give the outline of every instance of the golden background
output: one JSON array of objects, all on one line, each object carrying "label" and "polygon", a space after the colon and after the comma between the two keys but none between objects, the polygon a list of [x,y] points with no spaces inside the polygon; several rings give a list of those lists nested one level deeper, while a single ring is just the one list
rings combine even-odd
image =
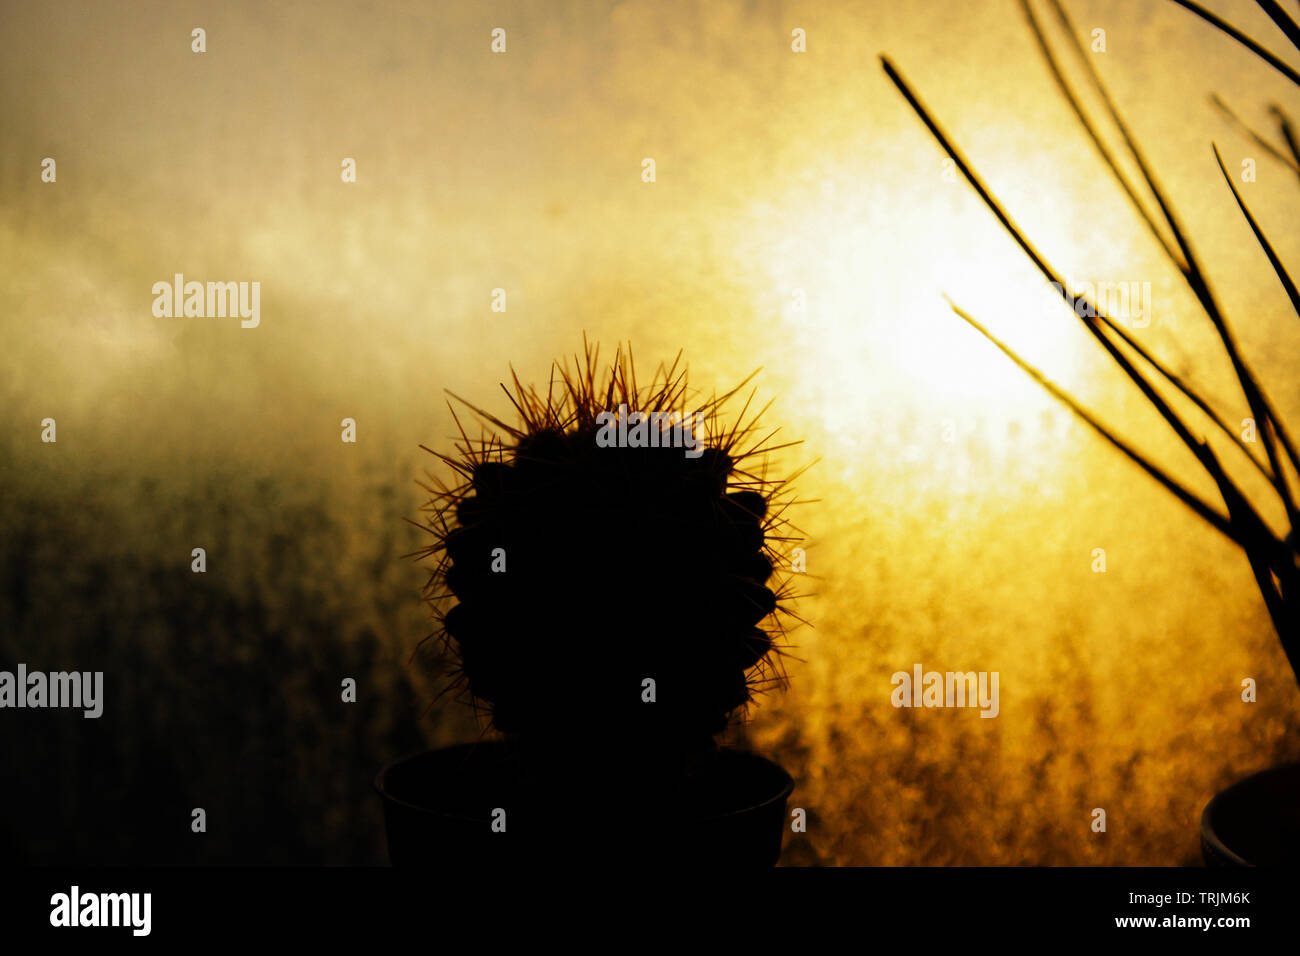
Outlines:
[{"label": "golden background", "polygon": [[[1299,752],[1300,698],[1243,556],[1088,430],[949,311],[944,291],[1210,500],[1218,494],[964,184],[944,178],[941,151],[880,70],[878,54],[891,55],[1050,261],[1076,278],[1151,282],[1156,321],[1135,335],[1242,419],[1248,412],[1206,320],[1138,222],[1063,102],[1013,0],[937,3],[4,3],[0,15],[0,290],[5,664],[106,669],[105,725],[49,714],[25,726],[5,788],[17,808],[64,819],[131,804],[142,829],[167,809],[184,838],[191,805],[232,821],[278,806],[257,845],[221,829],[201,852],[157,829],[70,838],[10,824],[17,851],[39,862],[84,854],[130,859],[144,841],[160,856],[348,861],[384,858],[369,776],[400,750],[474,734],[465,707],[447,699],[421,717],[430,682],[403,664],[427,628],[417,594],[424,572],[399,556],[418,547],[416,479],[453,434],[444,388],[501,412],[510,362],[525,380],[544,381],[551,359],[628,340],[646,369],[683,351],[699,388],[725,390],[753,370],[771,422],[805,443],[778,465],[818,462],[800,483],[811,580],[786,693],[762,699],[737,737],[781,760],[799,781],[791,804],[809,810],[809,833],[786,835],[787,863],[1172,863],[1196,861],[1199,812],[1218,787]],[[1289,421],[1300,422],[1297,322],[1212,161],[1215,140],[1230,172],[1256,157],[1259,182],[1240,186],[1286,262],[1300,263],[1300,183],[1211,108],[1212,90],[1261,129],[1272,101],[1300,116],[1300,96],[1265,65],[1170,2],[1069,2],[1078,29],[1108,32],[1099,68],[1177,204],[1247,354]],[[1000,671],[1002,712],[894,710],[889,675],[918,663],[929,669]],[[179,272],[199,281],[261,281],[261,321],[152,317],[152,284]],[[1275,49],[1284,44],[1251,2],[1214,7]],[[557,644],[556,693],[564,693],[562,622],[538,621]],[[337,699],[342,676],[358,677],[362,701],[350,712]],[[190,575],[190,548],[208,549],[206,578]],[[358,444],[339,442],[342,418],[357,420]],[[1239,701],[1242,678],[1258,680],[1259,702]],[[58,420],[58,444],[40,443],[44,417]],[[39,181],[44,156],[57,159],[57,183]],[[342,158],[356,158],[357,183],[340,182]],[[192,28],[207,30],[207,53],[190,52]],[[1090,832],[1092,808],[1107,810],[1107,833]],[[496,26],[507,29],[507,54],[489,51]],[[793,28],[807,30],[807,53],[790,52]],[[657,182],[641,182],[642,158],[657,160]],[[1090,570],[1095,547],[1106,548],[1107,573]],[[507,312],[489,308],[496,287],[507,290]],[[597,557],[574,580],[606,574]]]}]

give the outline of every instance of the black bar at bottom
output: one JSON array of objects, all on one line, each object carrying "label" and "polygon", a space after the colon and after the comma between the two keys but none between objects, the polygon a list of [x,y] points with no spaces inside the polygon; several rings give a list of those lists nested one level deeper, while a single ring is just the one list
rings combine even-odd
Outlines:
[{"label": "black bar at bottom", "polygon": [[876,928],[914,928],[927,942],[1091,937],[1243,939],[1256,932],[1276,933],[1297,926],[1294,872],[1269,870],[1024,868],[858,868],[719,873],[627,867],[618,872],[582,872],[558,860],[553,868],[507,872],[488,870],[442,873],[372,868],[49,868],[0,871],[0,930],[6,942],[37,937],[91,946],[160,940],[178,943],[244,942],[266,936],[295,943],[385,940],[398,933],[436,949],[458,927],[490,937],[525,930],[546,934],[539,923],[519,924],[522,911],[540,909],[551,932],[597,920],[614,929],[670,925],[678,919],[710,922],[755,944],[771,932],[793,932],[813,952],[831,943],[823,934],[835,923],[865,944]]}]

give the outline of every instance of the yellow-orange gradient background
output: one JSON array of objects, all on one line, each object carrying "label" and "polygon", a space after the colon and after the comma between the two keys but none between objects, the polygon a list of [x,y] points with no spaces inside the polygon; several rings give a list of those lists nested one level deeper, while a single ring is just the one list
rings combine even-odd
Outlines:
[{"label": "yellow-orange gradient background", "polygon": [[[425,629],[421,569],[398,556],[418,547],[416,479],[453,434],[444,388],[503,412],[508,364],[535,382],[588,335],[606,351],[627,340],[647,369],[683,349],[698,387],[726,389],[753,370],[771,422],[806,443],[778,465],[820,460],[802,482],[810,587],[786,693],[761,699],[737,736],[782,761],[799,780],[792,804],[809,810],[809,833],[787,836],[786,863],[1172,863],[1196,861],[1199,811],[1218,787],[1300,752],[1300,699],[1242,555],[1070,415],[947,309],[945,292],[1210,500],[1216,491],[963,183],[944,177],[943,154],[882,73],[877,55],[893,57],[1051,262],[1076,279],[1151,282],[1154,322],[1134,334],[1241,420],[1247,408],[1196,302],[1140,225],[1056,90],[1016,2],[732,3],[7,3],[0,15],[0,379],[7,587],[4,665],[106,668],[106,730],[52,717],[21,742],[6,785],[21,803],[94,813],[80,756],[44,777],[36,764],[95,750],[147,789],[162,775],[184,814],[204,801],[244,814],[233,776],[303,831],[271,859],[383,859],[368,776],[405,744],[462,740],[475,731],[463,705],[445,699],[420,716],[435,682],[401,668]],[[1212,161],[1212,140],[1232,172],[1253,156],[1259,181],[1241,188],[1286,261],[1300,265],[1300,181],[1213,110],[1212,91],[1262,129],[1273,101],[1300,116],[1300,96],[1264,64],[1171,3],[1069,0],[1080,34],[1105,29],[1108,50],[1092,55],[1181,211],[1247,355],[1297,428],[1300,328]],[[151,285],[180,271],[190,280],[261,281],[261,327],[247,331],[232,319],[154,318]],[[1001,672],[1001,714],[892,708],[890,673],[925,668]],[[1277,49],[1285,43],[1251,2],[1214,7]],[[367,716],[340,715],[338,681],[357,676]],[[37,862],[65,852],[54,836],[14,837]],[[554,692],[565,693],[562,622],[537,622],[557,644]],[[207,547],[209,570],[200,585],[188,567],[192,547]],[[574,583],[611,573],[594,554]],[[491,28],[507,29],[507,54],[490,52]],[[40,443],[43,418],[57,419],[58,444]],[[1244,677],[1259,681],[1258,703],[1238,699]],[[340,442],[342,418],[357,420],[358,444]],[[39,181],[45,156],[57,159],[57,184]],[[190,52],[192,28],[207,30],[207,53]],[[1092,808],[1107,810],[1107,833],[1090,832]],[[356,158],[357,183],[340,182],[343,158]],[[807,30],[807,53],[791,53],[792,29]],[[131,833],[103,836],[130,858]],[[1107,573],[1092,573],[1092,549],[1106,549]],[[656,159],[657,182],[640,181],[644,157]],[[490,310],[494,288],[507,290],[507,312]]]}]

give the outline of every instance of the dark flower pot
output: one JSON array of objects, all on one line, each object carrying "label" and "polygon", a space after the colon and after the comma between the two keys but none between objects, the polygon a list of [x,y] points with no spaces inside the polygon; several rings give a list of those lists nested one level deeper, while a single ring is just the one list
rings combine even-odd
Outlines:
[{"label": "dark flower pot", "polygon": [[[777,764],[750,752],[721,748],[706,769],[666,786],[613,790],[603,786],[600,756],[592,757],[590,779],[567,773],[553,774],[503,741],[491,741],[425,752],[393,763],[378,774],[375,784],[383,802],[390,859],[394,865],[429,867],[584,860],[634,865],[774,866],[780,854],[793,779]],[[505,810],[505,832],[492,829],[495,809]]]},{"label": "dark flower pot", "polygon": [[1208,866],[1242,866],[1295,865],[1300,861],[1300,762],[1269,769],[1245,778],[1217,794],[1207,805],[1201,818],[1201,841],[1203,856]]}]

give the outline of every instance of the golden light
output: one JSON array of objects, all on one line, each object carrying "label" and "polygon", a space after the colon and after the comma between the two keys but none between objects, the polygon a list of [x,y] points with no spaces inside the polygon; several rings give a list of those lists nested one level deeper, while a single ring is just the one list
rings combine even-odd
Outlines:
[{"label": "golden light", "polygon": [[[800,189],[777,201],[765,199],[749,211],[756,228],[743,230],[739,256],[755,263],[754,311],[778,309],[782,328],[798,367],[787,402],[806,413],[843,450],[861,445],[865,436],[887,431],[899,454],[914,462],[930,455],[940,443],[967,438],[973,430],[989,453],[1005,456],[1009,431],[1029,440],[1042,428],[1051,400],[1003,355],[952,312],[944,295],[976,311],[1062,381],[1074,382],[1082,354],[1096,348],[1054,291],[1029,267],[1020,251],[990,228],[986,215],[972,205],[954,202],[963,186],[935,176],[935,191],[927,197],[908,196],[905,204],[869,189],[853,189],[855,170],[843,169],[824,179],[812,200]],[[964,255],[922,253],[939,236],[981,236],[981,244]],[[1035,461],[1033,470],[1052,467],[1052,461]]]}]

